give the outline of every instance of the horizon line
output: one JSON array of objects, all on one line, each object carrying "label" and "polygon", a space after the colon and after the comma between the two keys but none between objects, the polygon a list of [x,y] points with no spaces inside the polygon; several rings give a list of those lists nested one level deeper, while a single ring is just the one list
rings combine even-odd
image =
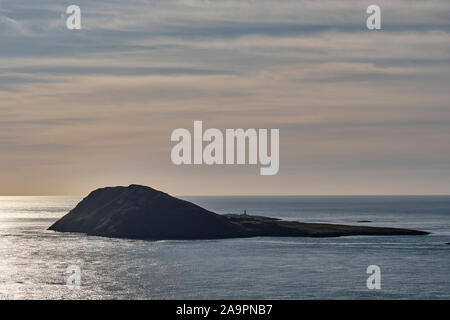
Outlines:
[{"label": "horizon line", "polygon": [[[159,190],[157,190],[163,192],[175,197],[371,197],[394,196],[450,196],[450,194],[441,194],[437,193],[429,194],[246,194],[242,195],[232,194],[202,194],[180,195],[172,194]],[[84,195],[53,195],[49,194],[45,195],[0,195],[0,198],[7,197],[83,197],[87,196],[90,192]]]}]

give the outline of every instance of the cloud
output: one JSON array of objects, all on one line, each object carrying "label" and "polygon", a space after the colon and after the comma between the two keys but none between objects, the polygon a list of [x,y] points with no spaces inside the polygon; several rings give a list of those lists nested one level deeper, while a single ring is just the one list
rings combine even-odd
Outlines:
[{"label": "cloud", "polygon": [[0,29],[3,33],[16,35],[17,36],[24,35],[27,33],[24,27],[19,22],[4,15],[0,15]]},{"label": "cloud", "polygon": [[[83,31],[70,31],[65,28],[64,4],[54,0],[39,1],[7,0],[0,5],[0,149],[0,174],[6,183],[0,185],[1,193],[18,193],[30,179],[37,181],[25,192],[60,193],[83,192],[94,186],[137,182],[151,184],[156,181],[174,193],[234,192],[251,193],[273,193],[273,185],[281,186],[275,192],[303,193],[369,190],[382,193],[395,185],[402,192],[450,191],[441,187],[448,173],[436,174],[450,157],[448,145],[450,138],[449,82],[450,74],[450,2],[442,0],[428,1],[381,1],[383,31],[370,33],[365,27],[365,5],[359,1],[230,0],[226,1],[187,0],[147,1],[140,0],[120,1],[77,1],[82,10]],[[173,168],[169,160],[171,130],[188,126],[200,118],[208,127],[227,128],[242,127],[281,128],[281,174],[270,181],[260,181],[251,168],[235,171],[224,168]],[[212,176],[223,183],[211,187]],[[199,186],[188,186],[194,176]],[[428,190],[420,186],[420,181],[427,181]],[[384,182],[377,180],[387,172]]]}]

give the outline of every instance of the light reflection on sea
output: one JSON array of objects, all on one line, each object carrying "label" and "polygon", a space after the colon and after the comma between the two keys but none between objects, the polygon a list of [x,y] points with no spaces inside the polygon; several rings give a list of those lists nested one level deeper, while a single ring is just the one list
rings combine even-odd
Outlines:
[{"label": "light reflection on sea", "polygon": [[[197,197],[188,199],[217,212],[239,212],[245,208],[250,213],[313,222],[348,223],[357,224],[359,220],[371,220],[373,225],[415,228],[433,232],[432,236],[406,237],[351,237],[318,239],[310,238],[264,238],[188,241],[143,241],[92,237],[81,234],[65,234],[45,230],[55,221],[70,210],[80,199],[71,197],[0,197],[0,299],[318,299],[450,299],[450,280],[447,275],[450,262],[450,246],[444,243],[450,241],[450,197],[438,197],[271,197],[262,199],[251,197]],[[371,291],[366,288],[366,267],[371,264],[380,265],[382,272],[382,291]],[[73,290],[66,285],[68,265],[79,265],[81,269],[81,287]]]}]

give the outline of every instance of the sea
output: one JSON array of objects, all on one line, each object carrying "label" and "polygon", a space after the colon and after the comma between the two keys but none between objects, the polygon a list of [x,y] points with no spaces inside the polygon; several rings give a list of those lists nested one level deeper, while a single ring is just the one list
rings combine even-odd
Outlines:
[{"label": "sea", "polygon": [[[239,239],[180,241],[149,241],[105,238],[72,233],[60,233],[46,230],[50,225],[69,211],[80,201],[81,197],[0,197],[0,299],[450,299],[450,245],[445,244],[450,241],[450,196],[330,196],[232,197],[182,197],[217,213],[242,213],[245,209],[248,214],[274,217],[296,221],[409,228],[432,232],[426,236],[358,236],[329,238],[285,237],[260,237]],[[379,288],[368,285],[374,279],[369,266],[378,266]]]}]

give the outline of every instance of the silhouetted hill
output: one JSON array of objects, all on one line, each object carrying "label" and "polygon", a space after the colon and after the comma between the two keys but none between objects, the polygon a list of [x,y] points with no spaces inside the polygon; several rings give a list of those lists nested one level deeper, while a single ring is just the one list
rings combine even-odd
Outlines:
[{"label": "silhouetted hill", "polygon": [[100,236],[134,238],[171,239],[211,238],[235,236],[237,228],[225,217],[218,215],[189,202],[176,198],[157,190],[145,186],[131,185],[127,187],[109,187],[95,190],[66,215],[51,226],[50,230],[66,232],[80,232]]},{"label": "silhouetted hill", "polygon": [[91,193],[66,215],[52,225],[49,230],[64,232],[76,232],[99,236],[141,239],[201,239],[262,236],[295,236],[330,237],[352,235],[423,235],[428,233],[420,231],[403,229],[306,223],[287,221],[272,218],[230,214],[226,215],[219,215],[186,201],[171,196],[166,193],[148,187],[136,185],[131,185],[127,187],[109,187],[96,190]]}]

